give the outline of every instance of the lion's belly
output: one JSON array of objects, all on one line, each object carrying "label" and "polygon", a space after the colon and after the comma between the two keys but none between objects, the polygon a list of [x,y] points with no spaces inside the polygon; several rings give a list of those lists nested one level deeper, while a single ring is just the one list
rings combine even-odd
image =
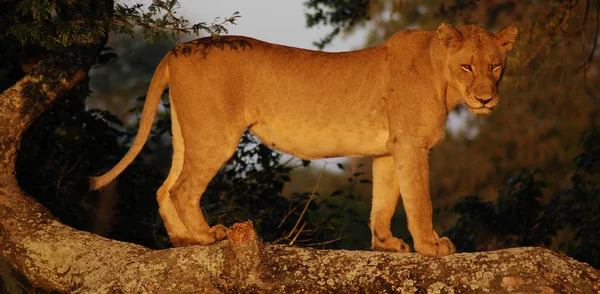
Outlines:
[{"label": "lion's belly", "polygon": [[327,158],[345,156],[377,156],[384,155],[388,153],[386,146],[389,134],[387,130],[383,129],[373,129],[349,128],[345,126],[326,126],[318,128],[304,125],[287,122],[288,123],[258,123],[249,128],[265,145],[303,159],[312,159]]}]

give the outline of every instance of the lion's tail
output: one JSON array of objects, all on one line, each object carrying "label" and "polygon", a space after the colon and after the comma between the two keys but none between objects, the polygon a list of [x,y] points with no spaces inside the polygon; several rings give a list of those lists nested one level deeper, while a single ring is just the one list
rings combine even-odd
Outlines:
[{"label": "lion's tail", "polygon": [[139,153],[147,140],[152,127],[155,116],[163,91],[169,80],[167,58],[165,56],[158,66],[151,81],[146,98],[138,131],[133,143],[129,150],[121,160],[109,171],[101,176],[89,178],[89,191],[100,189],[105,186],[117,177],[134,159]]}]

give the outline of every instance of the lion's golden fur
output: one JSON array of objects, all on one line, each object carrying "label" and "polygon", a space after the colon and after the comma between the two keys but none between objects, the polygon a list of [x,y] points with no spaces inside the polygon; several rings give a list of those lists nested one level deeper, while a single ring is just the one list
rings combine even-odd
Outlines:
[{"label": "lion's golden fur", "polygon": [[512,26],[495,35],[479,27],[471,25],[456,28],[442,24],[437,31],[409,30],[399,32],[383,44],[367,49],[341,53],[328,53],[288,47],[237,36],[201,39],[177,46],[160,63],[152,80],[137,136],[130,150],[118,165],[106,174],[92,179],[92,189],[98,189],[114,179],[136,156],[147,139],[160,98],[166,84],[170,84],[170,92],[174,155],[170,173],[157,194],[161,214],[173,243],[177,246],[189,244],[210,244],[226,237],[226,228],[219,225],[209,227],[199,208],[199,199],[210,180],[233,153],[244,131],[249,128],[264,144],[304,159],[311,159],[344,156],[373,156],[373,203],[370,222],[373,249],[403,252],[409,251],[408,245],[391,235],[390,224],[400,194],[405,208],[416,251],[429,256],[442,256],[455,252],[454,246],[448,238],[439,238],[433,229],[429,182],[428,151],[443,137],[447,113],[458,104],[463,102],[473,113],[488,114],[498,103],[497,87],[505,67],[506,54],[511,48],[518,31]]}]

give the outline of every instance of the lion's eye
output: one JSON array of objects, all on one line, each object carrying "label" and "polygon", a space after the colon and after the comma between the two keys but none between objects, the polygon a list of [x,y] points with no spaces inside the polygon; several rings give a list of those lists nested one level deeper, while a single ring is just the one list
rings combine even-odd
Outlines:
[{"label": "lion's eye", "polygon": [[469,65],[463,64],[462,66],[461,64],[462,69],[468,72],[472,72],[472,67]]},{"label": "lion's eye", "polygon": [[499,69],[500,69],[500,64],[492,64],[491,67],[492,71]]}]

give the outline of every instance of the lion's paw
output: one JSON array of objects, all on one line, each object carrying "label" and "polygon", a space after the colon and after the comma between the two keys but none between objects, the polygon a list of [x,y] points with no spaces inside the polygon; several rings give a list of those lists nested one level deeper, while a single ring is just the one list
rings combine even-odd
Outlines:
[{"label": "lion's paw", "polygon": [[220,241],[226,238],[227,238],[227,236],[228,228],[222,225],[219,224],[214,226],[208,231],[213,234],[214,234],[216,241]]},{"label": "lion's paw", "polygon": [[227,236],[227,227],[226,227],[222,225],[216,225],[212,227],[206,232],[200,232],[202,233],[196,235],[195,238],[197,242],[197,244],[202,245],[210,245],[222,240],[226,238]]},{"label": "lion's paw", "polygon": [[441,238],[436,238],[435,242],[427,242],[419,244],[415,243],[415,250],[423,255],[433,257],[440,257],[448,255],[453,253],[456,251],[455,247],[451,241],[446,236]]},{"label": "lion's paw", "polygon": [[384,240],[383,241],[376,237],[372,237],[372,250],[377,251],[388,251],[395,252],[406,253],[410,252],[410,247],[402,240],[395,237],[390,237]]},{"label": "lion's paw", "polygon": [[174,247],[180,247],[194,245],[210,245],[227,238],[227,227],[220,225],[215,225],[207,231],[194,234],[193,238],[190,236],[171,236],[171,241]]}]

